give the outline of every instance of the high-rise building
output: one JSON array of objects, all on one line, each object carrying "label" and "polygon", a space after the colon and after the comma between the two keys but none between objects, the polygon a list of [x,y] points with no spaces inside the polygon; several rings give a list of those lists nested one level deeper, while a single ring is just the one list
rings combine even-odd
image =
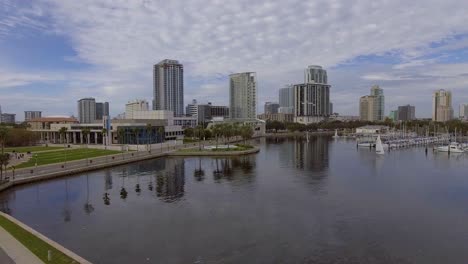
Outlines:
[{"label": "high-rise building", "polygon": [[105,116],[109,116],[109,103],[107,102],[97,102],[96,105],[96,120],[103,120],[104,115]]},{"label": "high-rise building", "polygon": [[25,115],[24,120],[25,122],[29,121],[33,119],[40,118],[42,117],[42,112],[40,111],[25,111],[24,113]]},{"label": "high-rise building", "polygon": [[78,100],[78,116],[79,122],[84,124],[89,123],[94,123],[96,119],[96,103],[94,98],[85,98]]},{"label": "high-rise building", "polygon": [[330,102],[330,90],[331,86],[328,83],[327,72],[321,66],[311,65],[305,71],[305,84],[298,84],[293,86],[294,91],[294,95],[293,99],[294,103],[294,122],[306,124],[320,122],[327,119],[331,115]]},{"label": "high-rise building", "polygon": [[279,89],[279,104],[280,106],[278,112],[281,113],[288,114],[292,114],[294,110],[294,90],[293,85],[286,85],[286,87]]},{"label": "high-rise building", "polygon": [[231,119],[256,119],[257,95],[257,82],[256,73],[252,72],[246,72],[244,73],[238,73],[230,75],[230,105],[229,110]]},{"label": "high-rise building", "polygon": [[436,91],[435,91],[433,95],[432,118],[433,121],[440,122],[445,122],[451,120],[453,117],[452,99],[452,95],[450,91],[447,91],[443,89],[440,90]]},{"label": "high-rise building", "polygon": [[153,78],[154,86],[153,93],[154,97],[153,102],[153,110],[166,110],[173,111],[175,116],[184,116],[184,111],[183,107],[184,101],[184,92],[183,69],[183,65],[176,60],[172,60],[166,59],[153,66]]},{"label": "high-rise building", "polygon": [[279,105],[279,103],[273,102],[266,102],[264,106],[264,113],[267,114],[274,114],[278,113]]},{"label": "high-rise building", "polygon": [[146,100],[142,99],[144,100],[135,99],[137,100],[129,101],[125,106],[125,118],[129,119],[133,119],[134,117],[134,112],[139,111],[149,111],[149,104]]},{"label": "high-rise building", "polygon": [[468,104],[460,104],[459,109],[459,118],[463,120],[468,120]]},{"label": "high-rise building", "polygon": [[394,121],[398,121],[399,116],[398,115],[398,110],[393,110],[391,111],[390,112],[390,113],[388,117],[393,121],[396,122]]},{"label": "high-rise building", "polygon": [[399,106],[398,109],[398,120],[401,121],[405,121],[414,120],[415,118],[415,107],[410,105],[407,105],[403,106]]},{"label": "high-rise building", "polygon": [[2,123],[13,124],[16,122],[16,114],[8,113],[1,113],[1,121]]},{"label": "high-rise building", "polygon": [[379,85],[375,85],[371,87],[371,94],[366,96],[362,96],[360,99],[360,116],[361,120],[372,121],[384,121],[385,117],[385,109],[384,107],[385,103],[384,98],[383,89],[378,86]]},{"label": "high-rise building", "polygon": [[209,103],[211,110],[211,116],[212,118],[215,117],[229,118],[229,107],[225,106],[215,106],[210,104],[212,103]]},{"label": "high-rise building", "polygon": [[186,108],[186,114],[187,116],[191,116],[196,117],[198,113],[198,104],[196,99],[193,99],[191,104],[188,104]]}]

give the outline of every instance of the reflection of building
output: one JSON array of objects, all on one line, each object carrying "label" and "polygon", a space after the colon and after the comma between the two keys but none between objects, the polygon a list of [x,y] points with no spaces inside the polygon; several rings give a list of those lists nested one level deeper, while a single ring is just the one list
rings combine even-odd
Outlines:
[{"label": "reflection of building", "polygon": [[328,168],[329,162],[329,153],[328,149],[329,145],[328,138],[326,137],[319,136],[315,137],[310,137],[310,142],[306,142],[298,140],[293,141],[294,146],[295,162],[297,168],[309,171],[322,171]]},{"label": "reflection of building", "polygon": [[432,116],[432,120],[434,121],[441,122],[445,122],[451,120],[453,117],[452,99],[452,95],[450,91],[446,91],[442,89],[441,90],[435,91],[433,95]]},{"label": "reflection of building", "polygon": [[161,171],[156,177],[156,190],[157,194],[163,201],[168,202],[173,202],[177,201],[184,196],[185,174],[185,159],[179,159],[165,158],[165,170]]}]

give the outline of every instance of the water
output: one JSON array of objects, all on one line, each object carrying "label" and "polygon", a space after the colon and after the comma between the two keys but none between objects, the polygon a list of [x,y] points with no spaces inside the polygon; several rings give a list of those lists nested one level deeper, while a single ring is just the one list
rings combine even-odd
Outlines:
[{"label": "water", "polygon": [[[94,263],[341,263],[468,263],[468,155],[450,155],[429,151],[427,157],[422,147],[395,151],[379,156],[367,149],[357,149],[353,141],[335,141],[326,137],[315,137],[308,143],[291,139],[262,139],[260,154],[229,159],[197,158],[171,158],[152,160],[76,176],[21,186],[0,194],[0,208]],[[122,186],[128,193],[123,200],[120,194]],[[103,198],[105,192],[109,193],[109,205]]]}]

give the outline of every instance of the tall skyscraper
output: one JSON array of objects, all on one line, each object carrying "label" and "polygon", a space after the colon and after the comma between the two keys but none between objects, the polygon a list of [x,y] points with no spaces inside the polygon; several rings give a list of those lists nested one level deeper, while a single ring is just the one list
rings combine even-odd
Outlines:
[{"label": "tall skyscraper", "polygon": [[403,106],[399,106],[398,109],[398,120],[403,121],[407,121],[416,119],[415,118],[415,107],[410,105],[407,105]]},{"label": "tall skyscraper", "polygon": [[85,98],[78,100],[78,116],[79,122],[84,124],[89,123],[94,123],[96,118],[96,103],[94,98]]},{"label": "tall skyscraper", "polygon": [[320,122],[327,119],[331,115],[330,102],[330,85],[328,85],[327,72],[320,66],[313,65],[308,67],[305,71],[305,83],[294,85],[294,122],[306,124]]},{"label": "tall skyscraper", "polygon": [[24,121],[29,121],[33,119],[40,118],[42,117],[42,112],[40,111],[26,111],[24,112],[25,114]]},{"label": "tall skyscraper", "polygon": [[441,122],[445,122],[451,120],[453,117],[452,99],[452,95],[450,91],[447,91],[443,89],[437,91],[435,91],[433,95],[432,118],[433,121]]},{"label": "tall skyscraper", "polygon": [[257,95],[257,82],[256,73],[252,72],[247,72],[243,73],[230,74],[230,119],[256,119]]},{"label": "tall skyscraper", "polygon": [[266,102],[264,106],[264,113],[267,114],[277,114],[278,112],[279,107],[279,103],[273,102]]},{"label": "tall skyscraper", "polygon": [[175,116],[184,116],[184,92],[183,69],[183,65],[176,60],[172,60],[166,59],[154,65],[153,74],[154,88],[153,93],[154,97],[153,102],[153,110],[166,110],[173,111]]},{"label": "tall skyscraper", "polygon": [[468,104],[461,104],[459,107],[459,118],[463,120],[468,120]]},{"label": "tall skyscraper", "polygon": [[96,120],[103,120],[103,116],[109,116],[109,103],[107,102],[97,102],[96,105]]},{"label": "tall skyscraper", "polygon": [[293,85],[286,85],[286,87],[279,89],[279,103],[280,107],[278,111],[280,113],[288,114],[292,114],[294,110],[294,90]]},{"label": "tall skyscraper", "polygon": [[385,102],[384,98],[383,89],[378,86],[379,85],[375,85],[371,87],[371,94],[367,96],[362,96],[360,99],[360,119],[368,121],[383,121],[385,118],[385,107],[384,109]]}]

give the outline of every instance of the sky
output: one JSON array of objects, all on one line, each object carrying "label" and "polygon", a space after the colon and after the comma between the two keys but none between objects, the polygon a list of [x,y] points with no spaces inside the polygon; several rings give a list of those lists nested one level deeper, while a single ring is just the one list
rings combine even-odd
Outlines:
[{"label": "sky", "polygon": [[219,0],[134,0],[130,1],[116,0],[0,0],[0,103],[3,112],[16,113],[18,121],[24,119],[24,110],[42,110],[44,116],[61,115],[66,116],[77,115],[77,100],[84,97],[94,97],[98,101],[110,101],[111,116],[124,112],[126,101],[137,99],[152,100],[152,66],[164,59],[176,59],[184,65],[185,104],[193,100],[228,105],[228,74],[253,71],[257,73],[260,114],[266,101],[278,101],[278,90],[288,84],[302,83],[304,79],[304,69],[309,65],[321,65],[327,70],[335,112],[345,115],[358,115],[359,96],[368,95],[371,85],[378,84],[384,89],[386,114],[400,105],[416,105],[416,117],[431,117],[432,92],[437,89],[452,90],[454,111],[458,114],[459,103],[468,103],[468,2],[457,0],[358,0],[262,1],[232,0],[227,2]]}]

